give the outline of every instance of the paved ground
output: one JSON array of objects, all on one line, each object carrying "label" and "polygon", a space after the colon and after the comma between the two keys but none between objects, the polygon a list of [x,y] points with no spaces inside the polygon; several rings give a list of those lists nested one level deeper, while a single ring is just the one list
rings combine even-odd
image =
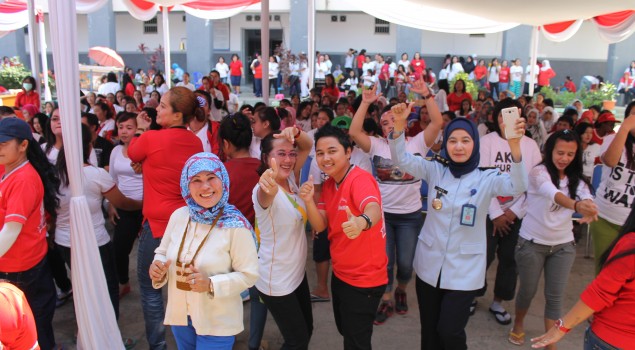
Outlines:
[{"label": "paved ground", "polygon": [[[418,349],[420,340],[417,304],[414,289],[414,282],[408,288],[410,312],[403,316],[396,315],[381,326],[375,326],[372,345],[377,349]],[[476,314],[470,319],[467,329],[469,349],[530,349],[529,341],[522,347],[511,345],[506,339],[510,326],[502,326],[496,323],[493,317],[487,310],[491,299],[491,291],[485,297],[480,299]],[[139,341],[135,349],[147,349],[144,331],[144,326],[135,274],[136,266],[136,244],[131,259],[131,269],[132,292],[121,300],[119,325],[123,336],[133,338]],[[318,350],[342,349],[342,337],[337,333],[330,303],[314,303],[313,307],[314,321],[314,331],[310,348]],[[564,304],[566,309],[570,308],[576,301],[580,293],[593,277],[593,260],[584,258],[584,245],[578,248],[578,255],[570,277]],[[58,342],[63,343],[66,349],[75,349],[73,339],[77,326],[75,320],[73,303],[68,303],[57,310],[54,321],[54,328]],[[526,320],[527,339],[542,334],[543,328],[542,318],[544,301],[540,287]],[[268,344],[268,349],[279,349],[282,344],[282,339],[274,321],[269,314],[263,340]],[[582,348],[584,326],[578,326],[561,343],[561,349],[578,349]],[[249,301],[244,306],[245,331],[238,335],[234,349],[247,349],[247,342],[249,319]],[[308,260],[307,265],[308,279],[313,286],[315,280],[315,273],[312,261]],[[491,286],[496,265],[492,265],[488,274],[488,278]],[[177,349],[170,333],[168,343],[170,349]],[[513,312],[513,303],[507,302],[506,307]]]}]

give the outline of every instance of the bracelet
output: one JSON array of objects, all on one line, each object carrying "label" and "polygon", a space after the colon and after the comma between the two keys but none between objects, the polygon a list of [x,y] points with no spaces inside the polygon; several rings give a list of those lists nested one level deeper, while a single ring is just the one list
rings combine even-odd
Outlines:
[{"label": "bracelet", "polygon": [[434,95],[430,93],[431,94],[429,94],[426,96],[421,96],[426,100],[427,100],[431,98],[433,98],[436,96]]},{"label": "bracelet", "polygon": [[364,213],[363,213],[359,216],[361,217],[366,221],[366,225],[367,224],[365,229],[362,230],[365,231],[369,230],[372,226],[372,222],[369,216]]},{"label": "bracelet", "polygon": [[294,125],[294,129],[295,128],[297,129],[297,133],[294,135],[294,139],[298,139],[300,136],[302,131],[301,128],[298,127]]},{"label": "bracelet", "polygon": [[577,211],[578,213],[577,206],[580,201],[575,201],[574,206],[574,208],[573,208],[576,213]]}]

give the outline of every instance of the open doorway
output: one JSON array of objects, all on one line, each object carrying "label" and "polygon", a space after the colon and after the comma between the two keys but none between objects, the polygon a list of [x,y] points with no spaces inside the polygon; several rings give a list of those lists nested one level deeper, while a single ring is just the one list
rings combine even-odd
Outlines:
[{"label": "open doorway", "polygon": [[[244,47],[243,50],[245,57],[244,61],[246,76],[246,82],[251,83],[253,82],[253,76],[250,71],[249,66],[253,60],[256,52],[260,54],[261,52],[261,29],[244,29],[243,36],[243,43]],[[270,29],[269,44],[271,54],[277,46],[281,45],[283,41],[283,33],[282,29]]]}]

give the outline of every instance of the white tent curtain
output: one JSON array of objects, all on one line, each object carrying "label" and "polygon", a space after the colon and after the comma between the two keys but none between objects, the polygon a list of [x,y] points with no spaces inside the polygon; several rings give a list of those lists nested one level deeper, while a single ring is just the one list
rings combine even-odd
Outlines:
[{"label": "white tent curtain", "polygon": [[79,104],[77,32],[77,20],[75,0],[49,0],[51,39],[54,59],[56,63],[57,89],[60,108],[65,153],[72,197],[70,205],[71,223],[71,246],[82,249],[71,249],[72,266],[71,271],[74,290],[74,304],[78,327],[78,349],[120,349],[124,348],[109,296],[88,206],[83,191],[81,129]]},{"label": "white tent curtain", "polygon": [[125,6],[131,16],[138,20],[142,21],[146,21],[150,20],[155,17],[157,12],[160,8],[157,4],[147,9],[142,9],[138,7],[130,0],[120,0]]},{"label": "white tent curtain", "polygon": [[624,21],[620,23],[613,26],[601,26],[594,18],[594,20],[598,26],[598,31],[600,36],[605,40],[610,43],[616,43],[624,40],[634,33],[635,33],[635,13]]},{"label": "white tent curtain", "polygon": [[223,10],[215,10],[209,11],[196,9],[186,6],[181,6],[182,10],[191,15],[199,18],[212,20],[228,18],[238,14],[242,12],[247,6],[233,9]]},{"label": "white tent curtain", "polygon": [[581,26],[584,20],[578,20],[573,23],[565,30],[559,33],[551,33],[546,30],[540,30],[545,38],[551,41],[558,42],[563,42],[569,39],[574,36]]}]

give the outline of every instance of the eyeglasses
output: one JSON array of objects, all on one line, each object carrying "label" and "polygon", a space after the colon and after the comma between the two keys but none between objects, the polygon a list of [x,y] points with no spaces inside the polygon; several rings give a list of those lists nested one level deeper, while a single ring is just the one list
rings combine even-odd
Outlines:
[{"label": "eyeglasses", "polygon": [[280,151],[276,153],[276,157],[283,159],[287,158],[288,157],[291,159],[296,159],[298,155],[297,152],[288,152],[288,153]]}]

